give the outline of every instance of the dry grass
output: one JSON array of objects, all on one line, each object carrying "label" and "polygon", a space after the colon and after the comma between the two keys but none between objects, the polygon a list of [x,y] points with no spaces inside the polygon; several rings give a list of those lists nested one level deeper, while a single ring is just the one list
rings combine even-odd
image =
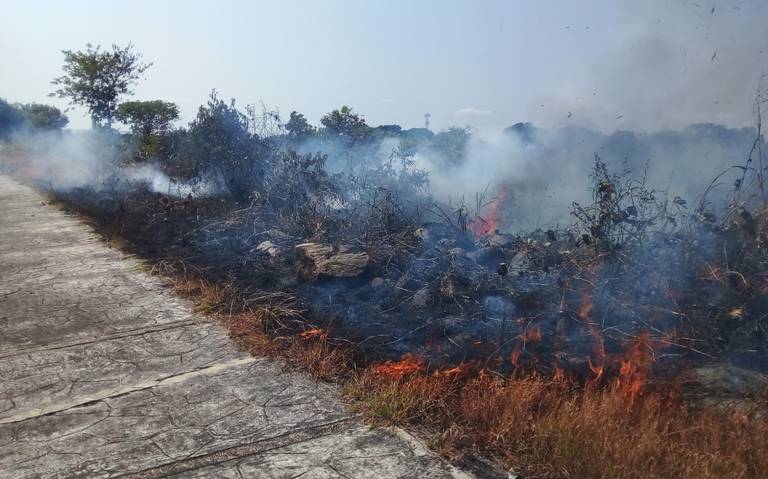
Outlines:
[{"label": "dry grass", "polygon": [[612,478],[670,478],[675,477],[708,478],[759,478],[768,470],[768,450],[764,442],[768,429],[768,422],[739,414],[723,415],[714,412],[692,411],[673,399],[652,395],[642,397],[632,403],[618,390],[576,387],[572,384],[539,378],[507,379],[483,372],[468,380],[421,374],[399,377],[385,376],[370,369],[347,384],[346,391],[357,410],[376,422],[425,427],[430,431],[434,445],[449,457],[459,458],[470,451],[492,455],[525,477]]},{"label": "dry grass", "polygon": [[301,311],[297,310],[294,299],[288,295],[265,294],[246,295],[230,284],[221,284],[207,280],[204,275],[179,262],[160,262],[150,271],[155,274],[161,274],[172,279],[174,290],[181,296],[193,301],[198,311],[222,321],[228,328],[230,336],[242,347],[254,355],[278,358],[309,373],[315,378],[328,381],[337,380],[347,375],[352,368],[352,354],[349,349],[332,343],[325,332],[318,334],[294,334],[297,329],[302,328]]}]

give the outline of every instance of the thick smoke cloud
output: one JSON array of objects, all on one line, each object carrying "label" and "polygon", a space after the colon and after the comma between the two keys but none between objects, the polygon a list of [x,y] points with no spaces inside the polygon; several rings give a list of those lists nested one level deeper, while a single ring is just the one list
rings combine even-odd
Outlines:
[{"label": "thick smoke cloud", "polygon": [[[472,196],[488,187],[493,195],[504,186],[507,190],[506,225],[529,228],[567,221],[571,201],[589,201],[590,185],[588,177],[594,154],[599,154],[616,174],[629,170],[635,178],[645,177],[651,187],[694,201],[718,173],[734,165],[744,165],[756,136],[754,104],[763,73],[768,65],[768,30],[764,25],[768,14],[768,2],[748,1],[689,2],[685,1],[653,0],[621,3],[615,44],[607,47],[605,56],[595,65],[585,65],[582,72],[564,72],[562,85],[548,97],[532,98],[528,117],[520,119],[542,126],[533,144],[523,144],[517,139],[494,133],[476,132],[467,149],[467,163],[455,169],[446,169],[438,159],[423,155],[419,164],[430,171],[433,190],[440,199]],[[712,197],[716,203],[733,184],[736,174],[726,175]]]},{"label": "thick smoke cloud", "polygon": [[[756,136],[755,128],[731,128],[710,124],[696,124],[677,130],[667,130],[651,133],[620,131],[608,134],[580,127],[566,127],[550,129],[535,129],[532,141],[527,141],[513,133],[475,134],[467,147],[465,164],[455,167],[446,167],[443,159],[428,152],[417,156],[418,166],[430,172],[431,189],[438,200],[455,203],[462,199],[471,204],[477,192],[487,191],[489,200],[504,191],[503,226],[507,229],[530,229],[569,224],[571,220],[569,213],[573,202],[590,202],[592,184],[590,177],[595,155],[599,155],[613,173],[644,182],[650,187],[671,198],[678,196],[692,203],[700,198],[713,178],[730,167],[745,164]],[[724,175],[709,196],[713,204],[722,205],[726,194],[732,190],[735,179],[741,174],[741,170],[735,169],[729,174]]]}]

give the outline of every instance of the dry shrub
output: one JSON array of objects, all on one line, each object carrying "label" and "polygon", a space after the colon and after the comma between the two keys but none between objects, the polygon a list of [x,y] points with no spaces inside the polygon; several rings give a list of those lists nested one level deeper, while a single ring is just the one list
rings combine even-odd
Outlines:
[{"label": "dry shrub", "polygon": [[396,378],[376,374],[373,367],[348,384],[346,393],[360,411],[376,422],[427,427],[436,446],[450,457],[459,458],[468,451],[494,455],[512,469],[529,477],[557,477],[590,478],[637,477],[758,478],[768,469],[768,449],[763,445],[768,426],[766,419],[691,410],[672,398],[648,394],[631,403],[620,390],[577,387],[569,383],[538,378],[510,379],[483,373],[470,380],[462,381],[443,376],[413,375]]},{"label": "dry shrub", "polygon": [[327,381],[342,378],[351,368],[352,358],[351,349],[330,342],[325,334],[307,337],[300,334],[295,336],[277,337],[269,333],[269,324],[275,320],[275,315],[280,315],[279,311],[269,308],[264,308],[249,312],[239,313],[228,318],[230,335],[252,354],[259,356],[275,357],[285,360],[289,365],[304,370],[317,379]]}]

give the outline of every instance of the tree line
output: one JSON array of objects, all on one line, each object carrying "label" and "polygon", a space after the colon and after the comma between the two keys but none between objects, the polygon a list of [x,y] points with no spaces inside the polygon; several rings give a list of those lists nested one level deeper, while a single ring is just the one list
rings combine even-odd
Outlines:
[{"label": "tree line", "polygon": [[[414,151],[420,148],[432,148],[450,163],[460,163],[470,136],[469,128],[452,128],[435,134],[427,128],[404,129],[398,125],[369,126],[362,115],[345,105],[328,113],[321,118],[319,126],[313,126],[303,114],[293,110],[284,123],[276,112],[263,111],[261,118],[254,107],[238,108],[234,100],[224,102],[214,90],[186,128],[173,128],[181,113],[175,103],[162,100],[126,100],[135,93],[133,89],[151,67],[130,43],[123,47],[113,45],[109,48],[87,44],[83,51],[64,50],[63,74],[51,80],[55,88],[50,96],[67,100],[70,105],[85,107],[91,119],[92,130],[105,134],[121,135],[112,129],[116,121],[125,125],[130,132],[124,135],[131,147],[132,161],[157,161],[173,176],[186,179],[212,171],[220,172],[233,196],[244,197],[253,186],[249,178],[257,178],[267,158],[283,147],[296,151],[313,139],[318,145],[331,145],[350,159],[367,156],[386,138],[397,138],[402,151]],[[60,130],[69,123],[65,113],[53,106],[40,104],[14,105],[0,99],[0,139],[8,139],[12,133],[26,129],[39,130]],[[275,128],[265,128],[265,116],[273,121]]]}]

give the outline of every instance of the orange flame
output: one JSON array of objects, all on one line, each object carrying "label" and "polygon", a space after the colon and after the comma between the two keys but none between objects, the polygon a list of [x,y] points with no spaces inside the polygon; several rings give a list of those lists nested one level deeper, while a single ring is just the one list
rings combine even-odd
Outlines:
[{"label": "orange flame", "polygon": [[594,383],[598,383],[603,374],[606,354],[603,337],[597,326],[592,319],[592,315],[594,308],[592,297],[585,289],[581,295],[581,304],[579,310],[579,317],[586,325],[590,335],[593,339],[594,343],[593,349],[594,363],[591,357],[586,358],[590,369],[595,375],[592,381]]},{"label": "orange flame", "polygon": [[322,340],[327,337],[327,333],[319,328],[314,328],[303,332],[298,335],[303,339],[308,340],[316,338]]},{"label": "orange flame", "polygon": [[465,377],[472,372],[472,368],[470,364],[466,363],[462,363],[457,366],[453,368],[435,371],[433,374],[434,377],[438,377],[455,378]]},{"label": "orange flame", "polygon": [[374,367],[374,372],[379,375],[398,378],[420,372],[424,370],[423,360],[408,353],[403,355],[400,361],[387,361]]},{"label": "orange flame", "polygon": [[510,360],[513,366],[516,367],[518,366],[519,360],[523,350],[518,347],[517,347],[511,352],[510,356]]},{"label": "orange flame", "polygon": [[616,380],[616,385],[619,390],[633,402],[642,391],[646,383],[649,370],[653,361],[650,335],[647,331],[640,334],[636,340],[625,351],[624,358],[620,360],[619,376]]},{"label": "orange flame", "polygon": [[503,201],[509,192],[506,185],[502,185],[499,190],[495,198],[488,204],[484,208],[480,216],[476,219],[471,221],[468,225],[470,230],[477,238],[494,234],[499,228],[501,224],[501,211]]},{"label": "orange flame", "polygon": [[531,328],[527,330],[522,334],[520,335],[520,339],[524,342],[538,342],[542,340],[542,333],[540,328],[537,324]]}]

